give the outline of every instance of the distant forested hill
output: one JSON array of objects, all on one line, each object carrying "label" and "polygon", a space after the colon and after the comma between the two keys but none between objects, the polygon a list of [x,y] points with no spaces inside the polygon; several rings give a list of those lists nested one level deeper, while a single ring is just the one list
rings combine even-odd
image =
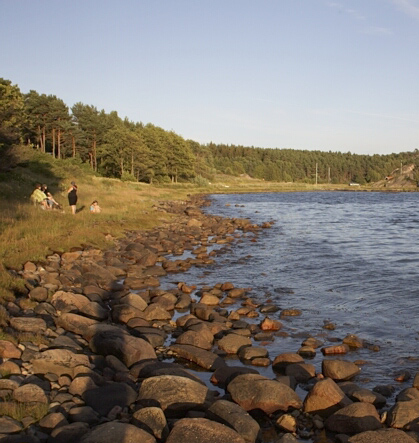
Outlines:
[{"label": "distant forested hill", "polygon": [[12,159],[8,154],[12,145],[25,144],[51,155],[55,158],[72,158],[89,165],[92,170],[103,176],[154,183],[195,181],[201,183],[213,179],[217,172],[233,175],[247,174],[251,177],[272,181],[319,183],[342,183],[354,181],[361,184],[375,182],[383,179],[404,164],[419,165],[419,150],[397,154],[370,156],[336,152],[306,151],[287,149],[269,149],[217,144],[202,145],[195,141],[185,139],[173,131],[167,131],[150,123],[134,122],[119,117],[116,111],[108,113],[91,105],[76,103],[71,109],[59,98],[54,95],[48,95],[32,90],[25,94],[9,80],[0,78],[0,170],[7,168]]}]

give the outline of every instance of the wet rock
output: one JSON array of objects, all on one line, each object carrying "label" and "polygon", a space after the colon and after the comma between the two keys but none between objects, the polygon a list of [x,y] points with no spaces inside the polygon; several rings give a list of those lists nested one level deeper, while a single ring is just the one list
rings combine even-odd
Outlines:
[{"label": "wet rock", "polygon": [[245,440],[234,430],[220,423],[203,418],[184,418],[176,422],[165,443],[183,443],[187,442],[198,441],[201,443],[245,443]]},{"label": "wet rock", "polygon": [[353,402],[348,398],[347,398],[343,392],[333,380],[329,378],[319,381],[314,385],[305,398],[303,408],[304,412],[312,414],[317,414],[322,417],[327,417],[342,408],[351,404]]},{"label": "wet rock", "polygon": [[261,330],[266,331],[278,331],[282,328],[282,324],[280,321],[268,318],[267,316],[265,319],[264,318],[260,324],[260,326]]},{"label": "wet rock", "polygon": [[314,358],[316,354],[316,350],[313,347],[309,346],[303,346],[296,352],[304,358]]},{"label": "wet rock", "polygon": [[176,345],[171,345],[169,349],[174,352],[177,356],[193,362],[202,367],[206,369],[214,371],[218,368],[226,365],[223,359],[214,353],[209,351],[204,350],[190,345],[186,345],[174,344]]},{"label": "wet rock", "polygon": [[241,347],[238,353],[239,358],[244,361],[252,361],[256,359],[267,358],[269,354],[268,355],[268,351],[264,348],[262,347],[250,346]]},{"label": "wet rock", "polygon": [[390,385],[379,385],[373,388],[373,392],[376,392],[382,395],[387,398],[391,397],[393,394],[395,390],[394,386]]},{"label": "wet rock", "polygon": [[290,376],[295,378],[298,383],[305,383],[312,379],[316,374],[315,366],[311,364],[305,363],[295,363],[293,364],[287,365],[285,371],[285,375]]},{"label": "wet rock", "polygon": [[251,346],[252,342],[250,338],[240,335],[233,333],[228,334],[218,341],[218,348],[230,354],[237,354],[242,347]]},{"label": "wet rock", "polygon": [[227,390],[234,401],[247,411],[255,409],[260,409],[266,413],[269,414],[279,410],[286,411],[290,408],[294,408],[298,409],[302,406],[302,402],[296,393],[290,388],[284,384],[278,382],[256,374],[242,374],[234,378],[227,386]]},{"label": "wet rock", "polygon": [[345,344],[349,346],[351,348],[358,349],[363,347],[363,340],[353,334],[348,334],[343,340],[343,344]]},{"label": "wet rock", "polygon": [[287,366],[291,364],[300,363],[304,363],[304,360],[302,356],[298,354],[294,353],[282,353],[277,356],[274,360],[272,364],[272,367],[274,371],[280,372],[284,372]]},{"label": "wet rock", "polygon": [[214,338],[207,328],[207,334],[203,331],[199,332],[191,330],[189,330],[180,335],[176,340],[176,344],[187,345],[191,345],[206,350],[211,350]]},{"label": "wet rock", "polygon": [[370,403],[356,402],[341,409],[329,416],[325,422],[325,425],[327,429],[333,432],[349,434],[353,434],[380,429],[382,426],[379,416],[374,406]]},{"label": "wet rock", "polygon": [[345,354],[349,352],[349,346],[345,344],[340,344],[342,345],[337,345],[325,347],[324,346],[321,350],[323,354],[324,355],[343,354]]},{"label": "wet rock", "polygon": [[333,360],[325,359],[322,363],[322,372],[325,377],[329,377],[336,381],[342,381],[349,380],[355,376],[360,373],[360,368],[352,362],[340,360]]},{"label": "wet rock", "polygon": [[234,429],[247,443],[255,443],[258,437],[260,431],[260,427],[256,420],[255,420],[242,408],[238,405],[229,401],[220,399],[214,402],[207,411],[207,417],[212,420],[217,421]]},{"label": "wet rock", "polygon": [[260,374],[257,370],[250,368],[242,366],[229,366],[225,365],[215,370],[211,377],[211,382],[215,385],[219,386],[219,387],[224,389],[237,375],[244,374]]},{"label": "wet rock", "polygon": [[128,423],[123,423],[115,421],[110,421],[112,422],[105,423],[98,426],[88,432],[80,439],[80,443],[130,443],[134,442],[149,443],[156,443],[156,439],[149,433],[138,427]]},{"label": "wet rock", "polygon": [[182,416],[186,411],[192,408],[207,408],[214,398],[214,394],[204,385],[188,378],[169,375],[162,375],[145,379],[141,384],[137,400],[143,406],[149,406],[160,407],[166,414]]}]

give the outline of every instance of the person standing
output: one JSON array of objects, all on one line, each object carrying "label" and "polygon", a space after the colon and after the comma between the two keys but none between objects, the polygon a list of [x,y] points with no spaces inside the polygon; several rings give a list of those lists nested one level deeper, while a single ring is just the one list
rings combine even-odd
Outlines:
[{"label": "person standing", "polygon": [[75,182],[73,181],[72,181],[70,186],[67,192],[68,192],[68,199],[71,210],[73,215],[76,214],[77,194],[77,186]]}]

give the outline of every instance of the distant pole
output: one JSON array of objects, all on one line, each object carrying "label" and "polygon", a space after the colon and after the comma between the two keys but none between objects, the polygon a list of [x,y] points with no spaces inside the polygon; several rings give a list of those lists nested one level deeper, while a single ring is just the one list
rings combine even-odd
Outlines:
[{"label": "distant pole", "polygon": [[328,167],[328,183],[330,184],[331,179],[330,178],[330,167]]},{"label": "distant pole", "polygon": [[318,164],[316,161],[316,168],[315,183],[317,187],[318,177]]}]

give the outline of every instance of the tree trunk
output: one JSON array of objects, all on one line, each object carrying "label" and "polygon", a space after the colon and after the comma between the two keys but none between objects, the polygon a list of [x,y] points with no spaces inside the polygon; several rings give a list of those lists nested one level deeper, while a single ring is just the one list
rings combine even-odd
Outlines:
[{"label": "tree trunk", "polygon": [[62,130],[58,129],[57,134],[57,158],[61,159],[61,131]]},{"label": "tree trunk", "polygon": [[76,137],[72,136],[72,157],[75,158],[76,156],[76,147],[75,138]]},{"label": "tree trunk", "polygon": [[54,127],[52,130],[52,157],[55,158],[55,154],[56,140],[56,139],[55,135],[56,131]]}]

